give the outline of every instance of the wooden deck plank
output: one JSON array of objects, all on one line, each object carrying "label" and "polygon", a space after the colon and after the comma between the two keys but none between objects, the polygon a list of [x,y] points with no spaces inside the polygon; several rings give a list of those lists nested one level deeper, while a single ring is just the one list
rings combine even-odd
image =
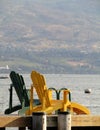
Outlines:
[{"label": "wooden deck plank", "polygon": [[79,116],[75,115],[75,117],[73,114],[72,119],[72,126],[100,126],[100,116],[84,115],[85,116],[81,115],[77,115]]},{"label": "wooden deck plank", "polygon": [[[32,121],[32,117],[30,116],[26,116],[10,115],[0,115],[0,128],[7,127],[31,127]],[[93,127],[98,126],[100,126],[100,116],[88,115],[72,115],[71,124],[72,127],[79,127],[83,126],[81,127],[85,126],[83,127],[88,126],[95,126]],[[47,115],[47,126],[50,127],[57,127],[57,117],[59,116],[55,115]]]},{"label": "wooden deck plank", "polygon": [[26,126],[30,127],[32,123],[32,118],[29,116],[25,116],[11,115],[0,115],[0,127],[28,127]]}]

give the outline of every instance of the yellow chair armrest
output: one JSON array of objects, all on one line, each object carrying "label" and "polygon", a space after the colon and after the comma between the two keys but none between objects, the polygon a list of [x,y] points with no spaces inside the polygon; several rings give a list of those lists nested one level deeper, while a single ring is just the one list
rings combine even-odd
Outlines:
[{"label": "yellow chair armrest", "polygon": [[69,100],[68,96],[70,92],[70,90],[64,90],[63,93],[63,101],[64,105],[63,103],[64,107],[63,105],[63,111],[66,111],[67,110],[67,106],[71,104],[71,102]]}]

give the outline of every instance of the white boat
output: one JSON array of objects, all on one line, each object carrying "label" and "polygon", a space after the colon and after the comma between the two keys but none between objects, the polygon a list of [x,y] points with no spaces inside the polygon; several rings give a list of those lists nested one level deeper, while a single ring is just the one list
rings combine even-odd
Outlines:
[{"label": "white boat", "polygon": [[0,79],[6,79],[10,77],[7,76],[0,76]]},{"label": "white boat", "polygon": [[10,72],[8,72],[10,69],[8,65],[4,66],[0,66],[0,79],[5,79],[9,78],[8,74],[6,74]]},{"label": "white boat", "polygon": [[1,65],[0,70],[9,70],[9,66],[7,65],[6,66],[2,66]]}]

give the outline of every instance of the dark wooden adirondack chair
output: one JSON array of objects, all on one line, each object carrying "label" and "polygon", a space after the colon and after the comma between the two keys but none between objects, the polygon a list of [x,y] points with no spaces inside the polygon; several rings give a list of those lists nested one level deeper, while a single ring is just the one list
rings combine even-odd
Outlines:
[{"label": "dark wooden adirondack chair", "polygon": [[[30,98],[28,90],[26,88],[24,80],[22,76],[23,75],[20,75],[14,71],[11,71],[10,76],[10,80],[11,78],[12,84],[10,86],[9,92],[10,90],[9,104],[9,108],[5,110],[5,114],[9,114],[19,110],[22,109],[24,110],[22,112],[24,113],[25,110],[28,106],[29,108],[30,101],[29,96]],[[12,105],[13,99],[13,87],[15,90],[17,95],[20,102],[20,104],[15,106]],[[39,100],[35,99],[34,98],[34,103],[35,105],[39,104]]]}]

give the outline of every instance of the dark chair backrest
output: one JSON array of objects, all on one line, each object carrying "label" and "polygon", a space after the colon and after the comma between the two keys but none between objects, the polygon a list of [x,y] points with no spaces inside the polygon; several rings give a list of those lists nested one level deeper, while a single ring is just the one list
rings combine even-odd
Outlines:
[{"label": "dark chair backrest", "polygon": [[14,87],[18,97],[21,104],[22,106],[24,100],[24,105],[27,106],[29,106],[29,98],[28,93],[26,89],[25,83],[23,78],[22,75],[20,75],[14,71],[11,71],[10,76],[12,83],[13,87]]}]

